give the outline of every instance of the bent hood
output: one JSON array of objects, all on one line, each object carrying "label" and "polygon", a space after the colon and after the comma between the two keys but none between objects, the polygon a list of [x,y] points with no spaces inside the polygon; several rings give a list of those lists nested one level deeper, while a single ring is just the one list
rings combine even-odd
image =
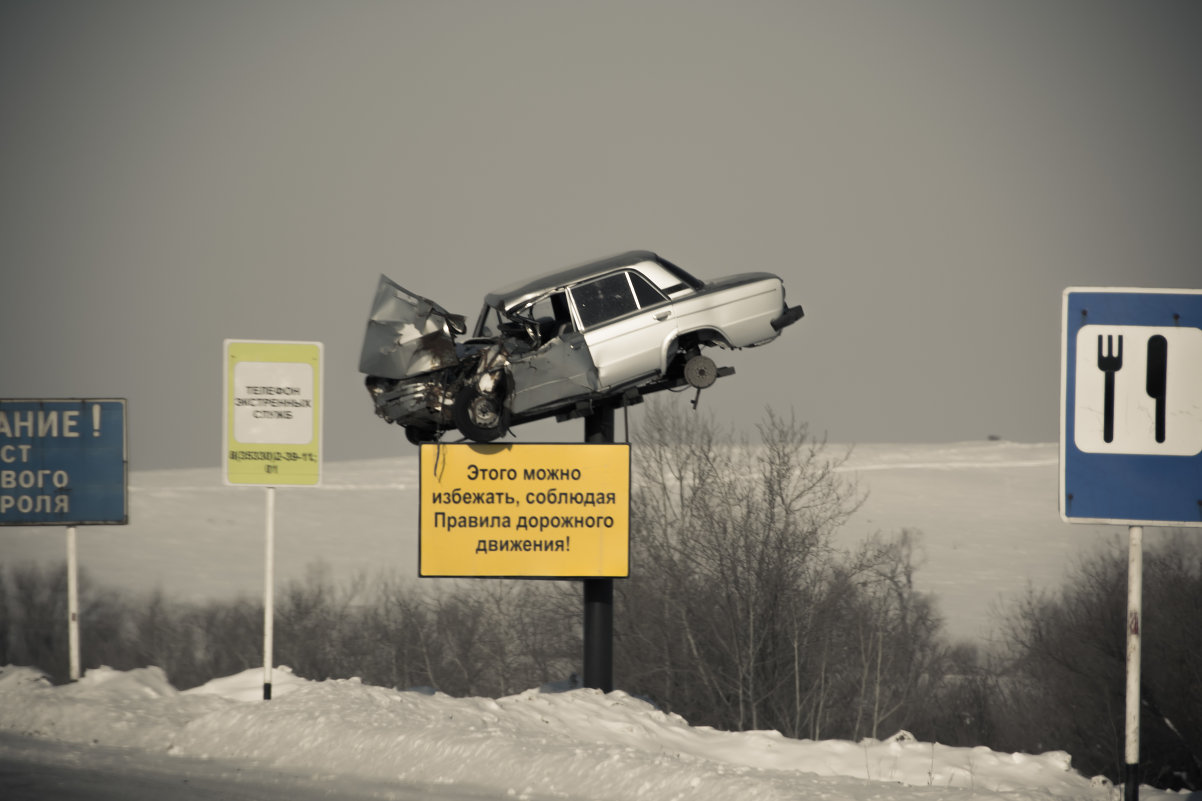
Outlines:
[{"label": "bent hood", "polygon": [[454,346],[454,335],[466,333],[465,316],[450,313],[433,301],[411,293],[386,276],[381,275],[369,318],[360,358],[359,371],[368,375],[397,379],[445,368],[458,364]]}]

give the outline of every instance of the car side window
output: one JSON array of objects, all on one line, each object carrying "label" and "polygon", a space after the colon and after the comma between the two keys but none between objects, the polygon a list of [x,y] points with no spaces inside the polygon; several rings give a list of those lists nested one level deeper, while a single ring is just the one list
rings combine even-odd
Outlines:
[{"label": "car side window", "polygon": [[625,272],[603,277],[572,288],[571,292],[582,326],[586,329],[598,324],[638,310],[639,306]]},{"label": "car side window", "polygon": [[665,301],[666,297],[649,281],[641,274],[633,271],[629,273],[640,308],[646,308]]},{"label": "car side window", "polygon": [[565,293],[559,292],[538,300],[529,310],[529,316],[538,323],[541,341],[545,342],[556,336],[572,331],[572,322],[570,312],[568,308]]}]

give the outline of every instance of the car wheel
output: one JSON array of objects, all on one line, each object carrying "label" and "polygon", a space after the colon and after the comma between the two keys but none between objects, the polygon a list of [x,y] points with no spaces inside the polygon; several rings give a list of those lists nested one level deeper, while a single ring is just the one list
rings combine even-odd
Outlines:
[{"label": "car wheel", "polygon": [[503,393],[500,388],[494,393],[482,393],[474,383],[469,383],[460,390],[455,399],[452,411],[452,417],[459,431],[467,438],[479,442],[488,442],[496,439],[504,434],[508,426],[508,422],[503,403]]}]

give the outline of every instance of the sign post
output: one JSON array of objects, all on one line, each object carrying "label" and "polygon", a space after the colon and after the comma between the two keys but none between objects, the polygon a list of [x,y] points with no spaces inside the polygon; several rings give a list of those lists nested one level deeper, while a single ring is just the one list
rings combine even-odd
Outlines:
[{"label": "sign post", "polygon": [[[583,583],[584,616],[583,621],[583,687],[599,689],[607,693],[613,691],[613,632],[614,590],[613,579],[608,577],[585,579]],[[614,407],[605,406],[595,410],[584,418],[585,442],[595,444],[614,444],[615,424]]]},{"label": "sign post", "polygon": [[1142,545],[1143,526],[1130,526],[1128,549],[1128,606],[1126,638],[1125,750],[1125,798],[1129,801],[1136,801],[1138,797],[1139,732],[1140,720],[1140,692],[1142,637]]},{"label": "sign post", "polygon": [[1099,523],[1129,526],[1125,780],[1126,801],[1138,800],[1140,639],[1142,630],[1142,526],[1202,526],[1202,290],[1068,288],[1063,293],[1059,507],[1062,519],[1070,523]]},{"label": "sign post", "polygon": [[223,460],[226,485],[257,485],[266,487],[263,699],[271,699],[274,602],[274,527],[275,490],[278,485],[315,486],[321,482],[322,404],[321,377],[322,342],[224,340]]},{"label": "sign post", "polygon": [[630,504],[630,445],[613,442],[613,410],[586,416],[586,444],[422,444],[421,449],[420,486],[419,569],[420,576],[578,579],[583,582],[584,611],[583,685],[608,692],[613,689],[613,579],[629,576]]},{"label": "sign post", "polygon": [[65,525],[67,554],[69,677],[73,682],[80,677],[76,525],[128,524],[128,504],[125,399],[0,399],[0,525]]},{"label": "sign post", "polygon": [[69,677],[71,681],[77,681],[81,676],[81,668],[78,611],[78,569],[76,535],[76,526],[68,526],[66,531],[67,553],[68,609],[68,640],[69,662]]}]

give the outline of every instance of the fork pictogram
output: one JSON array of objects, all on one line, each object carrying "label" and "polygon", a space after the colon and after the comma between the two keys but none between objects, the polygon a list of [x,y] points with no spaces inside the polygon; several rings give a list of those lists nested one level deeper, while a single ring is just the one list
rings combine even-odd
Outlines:
[{"label": "fork pictogram", "polygon": [[[1114,374],[1122,368],[1122,335],[1117,336],[1117,352],[1115,348],[1114,337],[1110,335],[1098,335],[1098,352],[1097,365],[1098,369],[1104,372],[1104,403],[1103,440],[1107,443],[1113,442],[1114,416]],[[1105,338],[1105,353],[1103,349],[1103,338]]]}]

